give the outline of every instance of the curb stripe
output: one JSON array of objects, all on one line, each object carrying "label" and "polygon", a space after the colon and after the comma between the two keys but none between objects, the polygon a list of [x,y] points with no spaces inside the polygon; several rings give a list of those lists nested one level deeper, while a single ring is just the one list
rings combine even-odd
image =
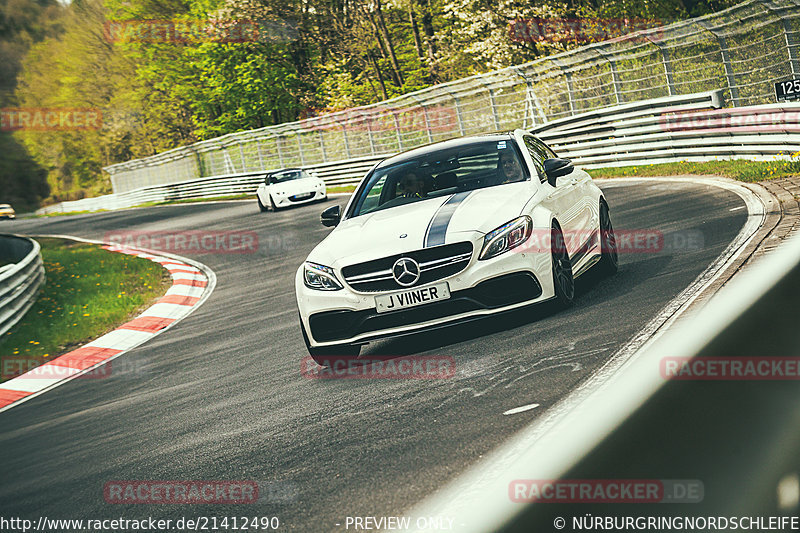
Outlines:
[{"label": "curb stripe", "polygon": [[185,295],[173,294],[168,294],[163,297],[159,299],[157,303],[164,303],[182,305],[188,306],[192,306],[198,302],[200,298],[198,297]]},{"label": "curb stripe", "polygon": [[185,285],[193,287],[205,287],[207,282],[195,279],[191,280],[187,279],[175,279],[172,285]]},{"label": "curb stripe", "polygon": [[[49,361],[41,366],[53,365],[73,368],[79,370],[83,370],[122,352],[120,349],[106,348],[87,345]],[[36,368],[30,371],[35,372]]]},{"label": "curb stripe", "polygon": [[12,390],[0,389],[0,408],[5,407],[33,393],[25,392]]},{"label": "curb stripe", "polygon": [[121,326],[117,329],[129,329],[139,331],[156,332],[166,327],[174,321],[174,319],[168,318],[145,316],[141,316]]},{"label": "curb stripe", "polygon": [[139,250],[89,241],[67,236],[59,237],[98,244],[105,250],[145,258],[157,263],[170,272],[174,283],[157,302],[137,317],[81,347],[48,361],[25,373],[0,384],[0,412],[12,407],[59,384],[86,373],[150,339],[189,314],[206,299],[216,284],[214,272],[200,263],[190,264],[171,257],[155,255]]}]

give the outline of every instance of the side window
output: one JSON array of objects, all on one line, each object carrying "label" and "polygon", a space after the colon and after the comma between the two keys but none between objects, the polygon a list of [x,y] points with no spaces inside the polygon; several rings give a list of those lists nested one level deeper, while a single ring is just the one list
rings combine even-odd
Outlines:
[{"label": "side window", "polygon": [[536,138],[532,137],[532,142],[538,147],[540,152],[545,155],[545,159],[552,158],[556,158],[558,157],[554,151],[543,142]]},{"label": "side window", "polygon": [[539,149],[541,148],[537,146],[533,137],[529,136],[524,137],[525,146],[533,161],[539,176],[540,182],[544,183],[546,180],[546,176],[544,170],[544,160],[549,157]]}]

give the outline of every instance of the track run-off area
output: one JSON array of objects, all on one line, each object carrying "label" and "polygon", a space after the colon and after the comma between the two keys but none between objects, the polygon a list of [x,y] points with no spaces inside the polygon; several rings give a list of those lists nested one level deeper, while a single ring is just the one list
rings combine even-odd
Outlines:
[{"label": "track run-off area", "polygon": [[[244,516],[278,516],[282,531],[344,531],[347,516],[399,516],[456,479],[462,473],[524,429],[542,419],[605,366],[738,240],[752,210],[736,192],[704,181],[629,179],[596,182],[605,192],[616,232],[656,231],[663,235],[666,246],[620,254],[620,272],[608,279],[579,279],[575,306],[556,314],[546,305],[439,330],[370,344],[361,354],[446,356],[455,360],[455,375],[446,379],[308,379],[301,372],[307,354],[300,331],[293,287],[295,272],[311,250],[330,230],[319,224],[319,212],[335,203],[345,205],[347,197],[276,212],[260,213],[254,200],[152,207],[90,214],[0,222],[0,232],[34,235],[59,234],[103,241],[110,233],[218,232],[255,232],[258,244],[253,253],[202,253],[169,249],[209,267],[216,276],[216,288],[203,305],[175,326],[121,356],[129,362],[103,379],[76,379],[0,414],[0,445],[5,455],[3,481],[0,485],[0,515],[27,518],[160,518]],[[136,505],[107,503],[103,487],[112,480],[250,480],[285,491],[247,505]]]}]

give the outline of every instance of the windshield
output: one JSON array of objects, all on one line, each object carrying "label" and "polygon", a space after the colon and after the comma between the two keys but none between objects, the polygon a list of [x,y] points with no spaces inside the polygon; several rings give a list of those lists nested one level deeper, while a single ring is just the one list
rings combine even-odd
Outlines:
[{"label": "windshield", "polygon": [[310,177],[305,171],[297,169],[299,170],[291,170],[281,171],[270,174],[268,182],[271,184],[287,182],[288,181],[303,179]]},{"label": "windshield", "polygon": [[530,179],[528,174],[511,139],[476,142],[430,152],[413,159],[407,160],[375,170],[369,178],[367,184],[361,190],[350,216],[356,216],[401,205],[453,194],[458,192]]}]

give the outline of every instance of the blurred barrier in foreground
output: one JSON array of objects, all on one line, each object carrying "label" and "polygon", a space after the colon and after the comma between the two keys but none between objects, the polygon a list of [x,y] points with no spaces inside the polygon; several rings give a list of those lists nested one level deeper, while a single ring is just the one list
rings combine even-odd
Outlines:
[{"label": "blurred barrier in foreground", "polygon": [[[586,516],[703,517],[798,517],[800,510],[800,378],[797,368],[800,346],[797,335],[797,305],[800,298],[800,240],[795,239],[734,279],[705,308],[654,344],[639,361],[596,397],[597,407],[614,408],[613,396],[639,397],[629,416],[612,416],[609,435],[592,442],[591,451],[575,459],[560,477],[571,479],[683,478],[702,481],[702,502],[683,505],[534,504],[521,505],[501,530],[507,531],[549,531],[557,517],[566,518],[568,530],[573,529],[572,517]],[[663,372],[664,363],[678,358],[704,362],[696,368],[710,369],[702,376],[685,376],[667,380]],[[721,373],[718,361],[733,361],[745,357],[756,364],[737,378],[736,372]],[[765,524],[760,527],[739,526],[723,529],[791,529],[786,525],[770,528]],[[583,419],[597,413],[598,409],[587,409],[582,415]],[[662,525],[659,529],[689,529]],[[710,372],[712,360],[717,363],[716,371]]]},{"label": "blurred barrier in foreground", "polygon": [[0,336],[12,328],[25,314],[35,301],[39,289],[46,279],[38,242],[31,239],[8,235],[0,235],[0,259],[7,263],[0,268]]},{"label": "blurred barrier in foreground", "polygon": [[[606,376],[590,387],[578,386],[575,392],[581,399],[552,407],[556,419],[548,419],[546,413],[436,495],[409,512],[422,516],[456,516],[462,532],[502,531],[507,532],[599,530],[800,530],[800,364],[800,342],[797,335],[797,305],[800,298],[800,238],[796,237],[733,278],[699,310],[679,318],[674,327],[623,362],[598,371]],[[534,494],[525,487],[583,485],[604,490],[614,483],[657,487],[644,495],[605,492]],[[785,521],[795,518],[793,528]]]}]

